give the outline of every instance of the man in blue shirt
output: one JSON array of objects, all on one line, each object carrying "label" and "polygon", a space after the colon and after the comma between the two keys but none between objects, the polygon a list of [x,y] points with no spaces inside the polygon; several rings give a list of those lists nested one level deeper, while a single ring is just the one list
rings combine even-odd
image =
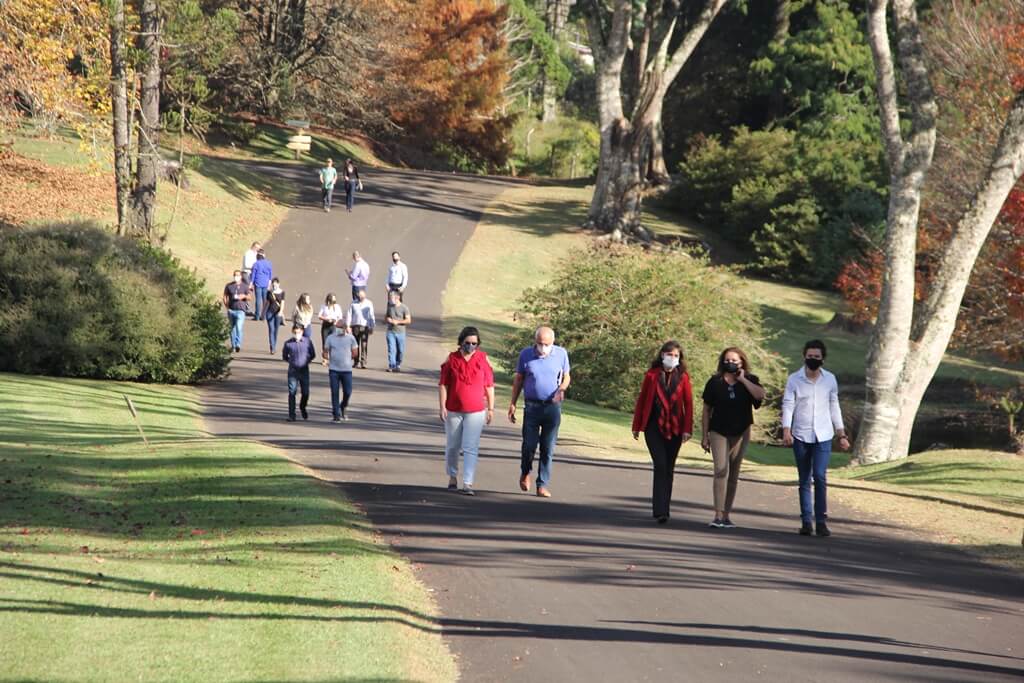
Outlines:
[{"label": "man in blue shirt", "polygon": [[288,402],[289,414],[288,421],[292,422],[296,421],[295,411],[296,405],[296,393],[301,389],[300,411],[304,420],[308,419],[307,406],[308,402],[310,381],[309,365],[316,357],[315,348],[310,338],[304,336],[304,326],[297,322],[292,327],[293,338],[285,343],[282,353],[282,357],[288,364]]},{"label": "man in blue shirt", "polygon": [[529,491],[533,458],[539,444],[540,455],[536,485],[536,495],[547,498],[551,496],[548,486],[550,479],[550,469],[561,416],[561,405],[570,382],[570,367],[568,355],[564,348],[554,345],[554,331],[549,327],[539,327],[535,333],[535,344],[521,351],[513,383],[511,401],[508,411],[508,419],[514,423],[516,419],[516,403],[521,391],[525,400],[521,464],[520,489]]},{"label": "man in blue shirt", "polygon": [[261,306],[266,300],[267,290],[273,277],[273,272],[271,262],[266,259],[265,250],[259,249],[257,253],[257,261],[253,264],[250,275],[250,282],[255,299],[253,320],[260,320]]}]

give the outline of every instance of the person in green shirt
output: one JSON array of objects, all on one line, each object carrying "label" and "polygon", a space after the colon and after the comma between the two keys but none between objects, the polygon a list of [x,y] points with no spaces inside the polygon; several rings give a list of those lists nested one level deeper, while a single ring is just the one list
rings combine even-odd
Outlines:
[{"label": "person in green shirt", "polygon": [[331,207],[333,192],[337,177],[337,171],[334,167],[332,158],[327,158],[325,167],[320,169],[319,176],[322,188],[322,194],[323,208],[325,212],[329,212]]}]

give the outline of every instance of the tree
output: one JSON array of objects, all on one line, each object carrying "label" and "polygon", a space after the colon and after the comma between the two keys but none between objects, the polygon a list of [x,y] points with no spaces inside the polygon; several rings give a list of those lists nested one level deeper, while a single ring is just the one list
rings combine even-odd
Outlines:
[{"label": "tree", "polygon": [[[601,132],[601,151],[595,188],[587,220],[588,225],[614,234],[635,233],[639,225],[644,177],[652,150],[658,139],[664,98],[670,86],[727,0],[704,0],[698,13],[687,23],[677,0],[652,0],[637,3],[630,0],[615,0],[610,3],[587,2],[584,14],[595,59],[599,125]],[[632,75],[623,68],[628,54],[634,67]],[[680,39],[677,35],[677,27],[682,21],[688,25]]]},{"label": "tree", "polygon": [[139,28],[135,46],[140,58],[141,81],[138,114],[138,145],[131,202],[132,228],[138,235],[150,241],[156,238],[156,194],[160,160],[159,146],[159,135],[161,127],[160,106],[161,63],[161,27],[162,21],[157,0],[139,0]]},{"label": "tree", "polygon": [[[914,306],[916,248],[923,188],[933,162],[937,134],[938,110],[914,0],[892,0],[900,83],[890,40],[887,14],[891,0],[870,0],[867,26],[876,72],[876,90],[881,113],[882,131],[890,172],[890,193],[884,250],[884,272],[878,317],[868,353],[866,373],[867,392],[863,420],[857,440],[856,459],[863,464],[903,458],[908,454],[911,429],[924,393],[945,353],[973,265],[1006,199],[1024,170],[1024,92],[1016,85],[996,143],[988,146],[987,164],[968,201],[960,206],[959,216],[945,246],[940,250],[931,287],[921,304]],[[982,10],[964,0],[954,0],[949,11],[972,12],[972,5],[980,20]],[[1011,16],[1019,16],[1019,5],[1004,2],[1003,11]],[[906,111],[909,121],[904,121],[900,111]]]},{"label": "tree", "polygon": [[107,6],[110,41],[112,124],[114,155],[114,170],[117,211],[117,234],[123,236],[129,233],[131,222],[129,207],[131,184],[131,172],[130,145],[131,135],[129,120],[128,84],[128,66],[126,54],[126,25],[124,0],[109,0]]}]

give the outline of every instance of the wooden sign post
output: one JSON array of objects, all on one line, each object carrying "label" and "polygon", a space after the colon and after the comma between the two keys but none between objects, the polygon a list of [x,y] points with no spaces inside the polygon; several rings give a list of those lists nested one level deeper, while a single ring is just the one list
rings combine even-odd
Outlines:
[{"label": "wooden sign post", "polygon": [[131,399],[125,394],[122,395],[135,422],[138,430],[147,448],[150,447],[148,440],[144,432],[136,409]]},{"label": "wooden sign post", "polygon": [[294,150],[296,160],[300,159],[301,152],[309,152],[311,147],[311,137],[304,134],[305,129],[310,127],[309,121],[301,120],[287,120],[286,124],[297,129],[297,133],[289,137],[289,141],[286,146],[289,149]]}]

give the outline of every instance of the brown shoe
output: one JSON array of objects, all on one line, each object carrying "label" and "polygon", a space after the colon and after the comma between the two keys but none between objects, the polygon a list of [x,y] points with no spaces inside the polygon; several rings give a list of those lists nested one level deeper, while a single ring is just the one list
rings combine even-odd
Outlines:
[{"label": "brown shoe", "polygon": [[536,493],[537,496],[547,498],[551,498],[551,493],[547,488],[542,486],[538,486]]},{"label": "brown shoe", "polygon": [[528,473],[522,475],[519,481],[519,485],[522,491],[528,491],[531,483],[530,479],[530,475]]}]

